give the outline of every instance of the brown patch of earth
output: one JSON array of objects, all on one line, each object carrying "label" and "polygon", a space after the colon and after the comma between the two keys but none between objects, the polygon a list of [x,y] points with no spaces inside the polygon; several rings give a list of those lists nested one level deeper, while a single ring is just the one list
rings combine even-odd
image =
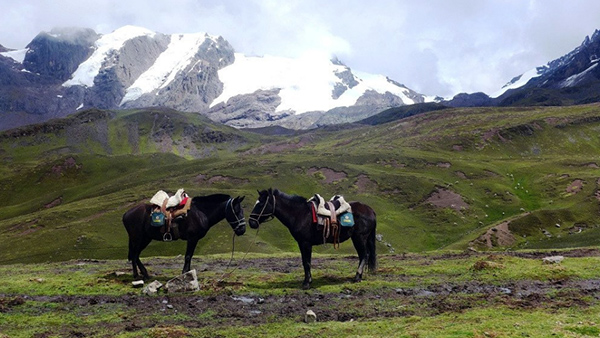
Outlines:
[{"label": "brown patch of earth", "polygon": [[378,161],[378,164],[385,165],[383,166],[388,166],[388,165],[394,168],[405,168],[406,166],[406,164],[402,163],[398,163],[398,161],[396,160],[389,160],[391,161],[381,160],[383,161]]},{"label": "brown patch of earth", "polygon": [[469,208],[469,206],[462,198],[462,196],[452,191],[446,189],[438,188],[437,191],[433,192],[426,200],[425,202],[437,207],[442,208],[451,208],[458,211]]},{"label": "brown patch of earth", "polygon": [[21,223],[11,226],[8,230],[8,232],[13,233],[18,232],[19,237],[20,236],[24,236],[35,232],[43,228],[43,225],[38,225],[37,223],[38,221],[39,220],[35,219],[29,222]]},{"label": "brown patch of earth", "polygon": [[224,182],[228,183],[232,183],[236,185],[245,184],[249,183],[249,179],[243,179],[232,177],[227,176],[217,175],[210,177],[204,174],[200,174],[195,177],[194,182],[199,185],[206,184],[210,185],[216,183],[220,183]]},{"label": "brown patch of earth", "polygon": [[358,176],[358,177],[355,184],[359,193],[362,193],[367,191],[371,191],[377,189],[377,183],[371,180],[367,175],[362,174]]},{"label": "brown patch of earth", "polygon": [[484,170],[484,172],[487,176],[494,177],[499,177],[502,176],[492,171],[488,170]]},{"label": "brown patch of earth", "polygon": [[307,136],[304,136],[299,139],[299,141],[294,143],[289,141],[284,142],[272,143],[248,150],[243,154],[259,154],[274,153],[278,153],[283,152],[289,150],[294,150],[302,147],[306,145],[312,141],[311,137]]},{"label": "brown patch of earth", "polygon": [[576,179],[566,188],[566,192],[570,194],[577,194],[582,189],[583,185],[583,181],[580,179]]},{"label": "brown patch of earth", "polygon": [[76,163],[76,161],[73,157],[69,157],[64,160],[63,164],[53,166],[51,170],[52,174],[56,176],[60,176],[64,174],[67,170],[72,169],[78,170],[82,168],[82,165]]},{"label": "brown patch of earth", "polygon": [[460,171],[456,171],[455,173],[459,178],[464,179],[468,179],[468,178],[464,172]]},{"label": "brown patch of earth", "polygon": [[52,208],[56,206],[61,204],[63,199],[62,196],[60,196],[51,202],[44,205],[45,208]]},{"label": "brown patch of earth", "polygon": [[324,179],[322,179],[322,182],[327,183],[333,183],[337,181],[341,181],[343,179],[347,178],[348,175],[345,172],[341,171],[336,171],[327,167],[321,168],[312,167],[307,170],[307,174],[312,175],[317,174],[315,173],[320,172],[324,177]]},{"label": "brown patch of earth", "polygon": [[493,227],[486,231],[486,233],[481,236],[474,241],[470,243],[473,246],[480,247],[484,247],[490,249],[496,247],[508,247],[515,243],[516,239],[509,229],[510,221],[505,221],[496,226]]}]

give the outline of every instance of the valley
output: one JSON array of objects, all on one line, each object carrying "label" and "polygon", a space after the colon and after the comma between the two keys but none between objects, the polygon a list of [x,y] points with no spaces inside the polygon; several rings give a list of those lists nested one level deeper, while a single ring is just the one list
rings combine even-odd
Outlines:
[{"label": "valley", "polygon": [[[1,180],[0,230],[7,240],[0,243],[0,264],[28,263],[77,259],[126,259],[127,237],[121,222],[122,213],[135,204],[145,202],[159,189],[172,193],[183,186],[192,196],[216,193],[245,196],[244,209],[249,212],[259,190],[271,187],[302,196],[343,194],[347,200],[359,200],[374,207],[378,220],[378,252],[420,252],[443,249],[506,250],[583,247],[596,245],[600,239],[598,223],[598,202],[600,109],[597,104],[567,107],[487,108],[457,108],[431,111],[378,124],[363,125],[356,123],[299,132],[290,136],[276,136],[239,130],[214,123],[199,115],[164,109],[109,111],[90,110],[43,124],[14,129],[0,134]],[[285,228],[273,220],[258,236],[260,244],[252,250],[258,253],[296,252],[297,246]],[[229,252],[231,229],[222,221],[198,244],[197,255]],[[153,242],[144,255],[175,255],[183,253],[185,242],[163,243]],[[337,251],[325,246],[317,249],[322,254],[352,254],[354,248],[346,246]],[[242,246],[249,244],[250,235],[238,239]],[[499,233],[512,239],[505,243]]]}]

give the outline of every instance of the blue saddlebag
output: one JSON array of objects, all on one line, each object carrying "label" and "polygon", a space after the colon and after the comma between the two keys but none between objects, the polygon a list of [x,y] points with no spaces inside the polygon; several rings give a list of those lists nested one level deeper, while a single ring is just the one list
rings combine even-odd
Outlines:
[{"label": "blue saddlebag", "polygon": [[151,225],[156,227],[160,227],[164,225],[165,223],[165,214],[159,211],[156,211],[151,213]]},{"label": "blue saddlebag", "polygon": [[354,225],[354,221],[353,214],[349,212],[348,212],[341,214],[339,217],[339,223],[343,226],[347,227],[351,227]]}]

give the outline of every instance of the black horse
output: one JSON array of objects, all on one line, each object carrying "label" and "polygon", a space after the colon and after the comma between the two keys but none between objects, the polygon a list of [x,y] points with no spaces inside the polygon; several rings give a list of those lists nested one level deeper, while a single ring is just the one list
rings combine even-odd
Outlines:
[{"label": "black horse", "polygon": [[[190,208],[185,218],[178,223],[178,229],[179,237],[175,236],[173,238],[187,240],[187,245],[183,273],[190,271],[191,260],[199,240],[204,237],[211,227],[225,218],[232,228],[236,235],[241,236],[246,232],[243,210],[241,204],[244,197],[239,197],[232,198],[228,195],[222,194],[213,194],[213,195],[193,197]],[[150,204],[141,204],[132,208],[123,215],[122,220],[129,237],[129,248],[128,259],[132,262],[133,274],[134,279],[139,278],[138,267],[145,280],[149,278],[148,272],[140,260],[140,254],[152,240],[163,241],[163,234],[160,227],[155,227],[150,224],[150,215],[154,206]]]},{"label": "black horse", "polygon": [[[312,245],[324,244],[324,237],[313,222],[312,208],[311,203],[301,196],[286,194],[276,189],[259,191],[259,197],[249,217],[249,226],[255,230],[262,223],[276,217],[281,223],[287,227],[293,237],[298,243],[302,258],[305,276],[302,287],[307,290],[312,282],[311,267]],[[353,281],[360,283],[365,265],[373,273],[377,267],[376,246],[376,216],[374,210],[367,205],[359,202],[350,202],[355,223],[353,227],[341,227],[339,237],[339,243],[351,238],[359,257],[359,265]],[[333,243],[333,239],[328,237],[326,242]]]}]

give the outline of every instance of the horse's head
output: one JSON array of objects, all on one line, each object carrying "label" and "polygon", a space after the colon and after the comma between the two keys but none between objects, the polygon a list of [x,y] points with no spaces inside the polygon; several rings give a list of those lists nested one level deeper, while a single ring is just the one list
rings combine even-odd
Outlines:
[{"label": "horse's head", "polygon": [[275,198],[273,194],[273,190],[270,188],[267,190],[258,191],[259,196],[251,213],[249,217],[249,224],[252,229],[257,229],[261,223],[268,221],[274,217],[275,207]]},{"label": "horse's head", "polygon": [[238,196],[228,201],[226,207],[225,217],[227,221],[231,226],[236,235],[240,236],[244,234],[246,230],[245,226],[246,224],[244,217],[243,209],[240,203],[244,200],[244,196]]}]

